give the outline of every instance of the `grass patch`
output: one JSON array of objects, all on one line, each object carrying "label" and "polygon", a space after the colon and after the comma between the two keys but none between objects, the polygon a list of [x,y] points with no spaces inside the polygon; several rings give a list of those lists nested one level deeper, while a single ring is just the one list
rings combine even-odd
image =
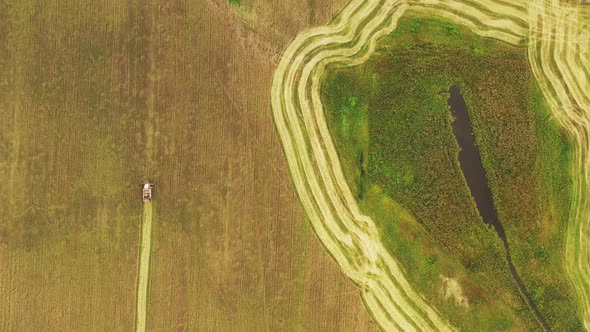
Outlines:
[{"label": "grass patch", "polygon": [[[537,325],[513,283],[506,265],[504,249],[494,231],[482,222],[459,167],[458,156],[459,149],[452,133],[447,90],[452,83],[458,83],[466,101],[500,220],[506,230],[516,268],[542,314],[554,330],[578,330],[582,327],[579,317],[571,310],[576,304],[564,274],[562,263],[564,229],[570,204],[571,180],[568,173],[570,156],[569,143],[549,115],[549,110],[529,69],[525,50],[490,39],[479,37],[464,28],[443,20],[412,14],[401,19],[397,30],[382,40],[375,54],[363,65],[350,68],[328,68],[322,89],[322,96],[331,130],[336,143],[347,179],[364,212],[372,216],[380,228],[385,245],[401,262],[415,286],[459,327],[466,329],[538,329]],[[471,305],[466,311],[441,298],[439,274],[458,278]]]}]

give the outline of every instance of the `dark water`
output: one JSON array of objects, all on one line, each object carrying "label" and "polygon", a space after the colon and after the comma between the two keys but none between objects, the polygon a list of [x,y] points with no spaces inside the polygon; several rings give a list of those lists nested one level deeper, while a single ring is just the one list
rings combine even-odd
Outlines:
[{"label": "dark water", "polygon": [[480,154],[475,142],[467,108],[462,96],[458,85],[454,84],[449,89],[450,97],[448,101],[452,114],[455,119],[452,124],[453,132],[460,148],[459,157],[460,166],[471,193],[476,203],[477,208],[484,222],[493,227],[503,243],[507,253],[506,260],[512,276],[520,292],[542,327],[546,331],[550,330],[546,323],[531,299],[515,269],[512,262],[509,248],[504,229],[498,218],[496,210],[493,201],[493,197],[485,176],[485,170],[482,164]]}]

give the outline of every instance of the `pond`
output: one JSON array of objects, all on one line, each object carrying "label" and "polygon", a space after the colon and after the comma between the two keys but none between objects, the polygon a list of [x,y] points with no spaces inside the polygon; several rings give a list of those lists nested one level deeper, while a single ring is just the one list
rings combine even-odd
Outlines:
[{"label": "pond", "polygon": [[471,124],[466,104],[460,92],[460,87],[456,84],[452,84],[449,89],[450,96],[448,103],[453,118],[452,125],[453,133],[460,148],[459,159],[461,169],[475,203],[484,223],[492,226],[500,238],[506,250],[506,260],[513,279],[517,287],[542,327],[545,331],[549,330],[548,326],[539,312],[525,288],[516,270],[513,265],[505,232],[498,218],[491,191],[485,176],[485,170],[481,161],[481,157],[474,138]]}]

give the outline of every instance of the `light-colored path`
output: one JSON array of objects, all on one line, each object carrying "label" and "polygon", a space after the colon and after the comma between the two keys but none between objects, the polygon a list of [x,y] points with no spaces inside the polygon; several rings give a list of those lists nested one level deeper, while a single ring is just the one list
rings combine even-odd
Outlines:
[{"label": "light-colored path", "polygon": [[409,9],[442,16],[466,26],[479,35],[493,37],[515,45],[528,47],[531,65],[556,118],[572,136],[576,144],[574,172],[575,178],[575,202],[567,229],[566,262],[570,276],[584,307],[585,326],[590,327],[589,238],[590,203],[587,199],[590,157],[588,140],[590,125],[590,107],[588,101],[588,83],[590,71],[587,16],[581,8],[550,0],[517,1],[491,0],[470,1],[464,0],[352,0],[330,25],[312,29],[299,35],[285,51],[275,73],[271,93],[274,118],[296,190],[317,235],[346,275],[362,288],[364,299],[368,309],[383,329],[412,331],[453,330],[449,323],[412,288],[402,268],[383,246],[374,222],[362,214],[344,178],[337,154],[327,128],[319,93],[320,79],[327,65],[336,62],[350,66],[357,65],[367,60],[373,52],[378,38],[393,31],[400,16]]},{"label": "light-colored path", "polygon": [[145,202],[143,212],[141,229],[140,252],[140,256],[139,260],[136,303],[136,325],[135,332],[143,332],[147,330],[148,293],[149,283],[150,258],[151,250],[152,215],[152,202]]}]

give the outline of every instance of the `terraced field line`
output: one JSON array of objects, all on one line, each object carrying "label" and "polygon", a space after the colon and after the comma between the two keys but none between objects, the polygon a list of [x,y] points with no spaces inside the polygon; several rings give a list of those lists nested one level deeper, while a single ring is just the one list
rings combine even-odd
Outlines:
[{"label": "terraced field line", "polygon": [[[528,50],[532,68],[557,119],[575,138],[575,202],[568,227],[566,265],[583,306],[586,327],[590,327],[590,308],[588,275],[589,231],[590,204],[586,195],[590,164],[588,145],[590,109],[587,102],[587,96],[579,95],[588,85],[588,62],[586,57],[588,48],[587,25],[582,25],[575,15],[579,8],[561,3],[557,0],[522,1],[483,0],[479,2],[455,0],[426,0],[412,1],[390,0],[352,0],[331,24],[304,32],[297,37],[285,51],[273,77],[271,97],[274,118],[295,187],[316,234],[347,276],[362,288],[366,306],[380,326],[385,329],[414,330],[454,330],[410,285],[403,270],[382,245],[377,229],[371,218],[362,214],[344,177],[335,148],[328,131],[319,94],[320,80],[326,66],[335,62],[351,66],[357,65],[367,60],[373,52],[378,38],[392,32],[400,16],[408,9],[445,17],[467,27],[477,34],[498,39],[517,46],[525,46],[529,37]],[[555,51],[554,41],[571,43],[573,39],[579,46],[573,54]],[[555,24],[566,25],[571,29],[550,30]],[[567,77],[565,87],[559,77]],[[574,94],[574,104],[567,99]]]},{"label": "terraced field line", "polygon": [[151,249],[152,217],[152,203],[148,201],[149,202],[144,202],[141,230],[140,253],[138,272],[137,290],[136,301],[136,315],[135,332],[143,332],[147,330],[148,293]]}]

